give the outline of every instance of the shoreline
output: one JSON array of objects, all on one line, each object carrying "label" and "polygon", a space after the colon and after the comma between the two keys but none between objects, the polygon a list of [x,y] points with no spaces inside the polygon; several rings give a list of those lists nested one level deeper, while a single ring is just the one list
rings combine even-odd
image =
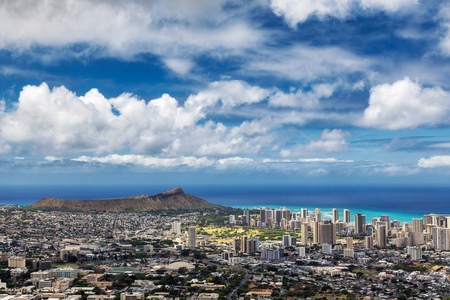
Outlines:
[{"label": "shoreline", "polygon": [[[429,213],[419,214],[404,213],[385,210],[383,211],[367,209],[360,209],[354,208],[350,210],[351,220],[354,220],[354,214],[360,213],[366,216],[366,223],[371,223],[373,218],[377,218],[382,215],[386,215],[390,216],[390,221],[398,220],[401,224],[405,222],[411,224],[413,218],[424,218],[424,215]],[[315,207],[284,205],[263,205],[259,206],[251,205],[233,205],[230,207],[236,208],[240,208],[245,209],[265,207],[272,208],[276,208],[285,207],[293,212],[300,212],[301,208],[306,208],[309,212],[313,212],[315,208],[319,208],[321,211],[323,219],[331,219],[332,215],[332,209],[335,208],[339,210],[339,216],[342,221],[343,211],[346,207],[323,207],[319,206]]]}]

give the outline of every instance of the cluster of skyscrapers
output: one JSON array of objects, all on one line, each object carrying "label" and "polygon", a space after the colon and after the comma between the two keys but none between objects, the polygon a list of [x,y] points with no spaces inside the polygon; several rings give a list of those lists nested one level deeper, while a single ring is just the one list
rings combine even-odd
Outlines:
[{"label": "cluster of skyscrapers", "polygon": [[[299,242],[304,246],[314,244],[323,246],[324,251],[331,251],[331,246],[336,244],[336,236],[347,237],[343,256],[353,256],[353,237],[363,238],[365,249],[386,248],[391,244],[397,247],[408,247],[414,256],[421,256],[417,252],[420,247],[432,241],[435,250],[450,250],[450,215],[429,214],[419,219],[413,219],[411,224],[405,223],[401,224],[396,220],[391,221],[389,215],[383,215],[377,218],[373,218],[371,223],[366,223],[366,216],[359,213],[355,214],[352,221],[349,209],[343,209],[343,220],[340,220],[339,209],[333,209],[331,219],[323,219],[320,209],[316,208],[313,213],[304,208],[299,212],[292,212],[284,207],[277,209],[261,208],[258,214],[250,214],[250,210],[245,210],[237,221],[235,215],[230,215],[230,224],[240,224],[246,226],[269,228],[279,228],[296,231],[301,233],[300,241],[290,235],[284,235],[282,241],[283,247],[296,246]],[[259,251],[259,238],[243,236],[233,240],[233,253],[240,253],[251,254]],[[196,248],[196,234],[195,227],[188,227],[186,248]],[[172,225],[172,233],[181,234],[181,223],[176,221]],[[271,257],[278,254],[266,251],[263,256]]]},{"label": "cluster of skyscrapers", "polygon": [[[301,231],[301,244],[336,245],[336,236],[360,237],[365,239],[364,243],[365,249],[372,249],[376,246],[381,249],[389,246],[388,237],[393,245],[397,247],[413,247],[422,245],[432,240],[435,250],[450,250],[450,215],[429,214],[419,219],[413,219],[411,224],[405,223],[401,224],[398,220],[390,220],[389,215],[382,215],[377,218],[373,218],[371,223],[366,223],[366,216],[357,212],[352,220],[350,210],[344,208],[342,220],[338,209],[332,209],[331,220],[323,219],[321,210],[317,208],[313,211],[304,208],[297,212],[292,212],[284,206],[278,209],[268,208],[259,208],[259,215],[251,215],[249,210],[244,210],[240,220],[233,215],[230,216],[230,223],[265,228],[280,228],[286,230]],[[295,245],[297,241],[289,236],[283,236],[283,246]],[[347,239],[347,248],[349,256],[353,246],[353,240]],[[241,246],[240,252],[248,253],[245,246]],[[239,245],[237,239],[235,244]]]},{"label": "cluster of skyscrapers", "polygon": [[236,253],[244,253],[248,254],[255,253],[260,250],[259,249],[259,239],[255,237],[250,238],[246,236],[242,236],[242,237],[235,239],[233,239],[233,251]]},{"label": "cluster of skyscrapers", "polygon": [[438,214],[429,214],[424,216],[424,223],[425,231],[432,233],[434,249],[439,250],[450,250],[450,215]]}]

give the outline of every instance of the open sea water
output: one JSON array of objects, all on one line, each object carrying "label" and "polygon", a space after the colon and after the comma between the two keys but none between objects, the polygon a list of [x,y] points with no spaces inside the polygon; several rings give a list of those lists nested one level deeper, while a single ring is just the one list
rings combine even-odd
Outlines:
[{"label": "open sea water", "polygon": [[[241,208],[266,207],[277,208],[283,206],[295,211],[305,208],[311,211],[320,207],[323,217],[330,218],[332,208],[340,209],[340,218],[343,218],[343,209],[350,209],[352,217],[357,213],[362,213],[366,215],[366,222],[370,223],[372,218],[385,214],[389,215],[391,220],[397,220],[410,223],[412,218],[421,218],[424,214],[433,213],[450,214],[450,187],[391,186],[287,186],[280,185],[274,186],[244,185],[240,186],[220,185],[187,185],[182,187],[186,193],[194,195],[216,204]],[[62,199],[100,199],[136,196],[144,194],[151,195],[163,192],[176,186],[162,185],[115,185],[111,186],[97,185],[12,185],[8,186],[0,186],[0,204],[28,205],[35,202],[44,197],[56,197]]]}]

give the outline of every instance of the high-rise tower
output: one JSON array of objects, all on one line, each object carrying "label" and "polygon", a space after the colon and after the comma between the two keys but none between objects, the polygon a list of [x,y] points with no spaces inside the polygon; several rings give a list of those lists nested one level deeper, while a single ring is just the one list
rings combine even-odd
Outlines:
[{"label": "high-rise tower", "polygon": [[302,223],[301,226],[301,241],[302,245],[307,245],[307,238],[308,224],[304,223]]},{"label": "high-rise tower", "polygon": [[187,247],[191,249],[197,248],[196,247],[196,228],[194,227],[189,227],[188,230],[188,243]]},{"label": "high-rise tower", "polygon": [[319,234],[318,238],[319,240],[319,244],[329,244],[331,245],[336,244],[336,236],[333,224],[329,221],[324,221],[320,223],[319,222],[319,226],[318,230]]},{"label": "high-rise tower", "polygon": [[422,218],[418,219],[412,219],[412,232],[417,232],[422,233],[424,229],[423,220]]},{"label": "high-rise tower", "polygon": [[349,223],[351,222],[350,214],[350,210],[346,209],[344,209],[344,223],[348,224]]},{"label": "high-rise tower", "polygon": [[386,222],[381,222],[381,221],[377,223],[377,229],[376,234],[377,240],[377,244],[379,248],[385,248],[387,244],[387,237],[386,233],[387,231],[387,227]]},{"label": "high-rise tower", "polygon": [[359,213],[355,215],[355,234],[364,234],[365,232],[365,216]]},{"label": "high-rise tower", "polygon": [[332,211],[332,222],[335,223],[339,220],[339,210],[335,208],[333,208]]}]

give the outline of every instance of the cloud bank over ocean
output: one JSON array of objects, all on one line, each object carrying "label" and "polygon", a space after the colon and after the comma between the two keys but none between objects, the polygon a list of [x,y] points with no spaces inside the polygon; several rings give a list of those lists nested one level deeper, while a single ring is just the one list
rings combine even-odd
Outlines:
[{"label": "cloud bank over ocean", "polygon": [[445,0],[434,3],[412,0],[293,1],[289,0],[253,1],[134,1],[43,0],[39,1],[0,1],[0,72],[0,166],[4,173],[19,178],[40,170],[49,174],[89,172],[97,175],[100,171],[122,167],[124,172],[152,176],[159,170],[166,172],[211,172],[223,176],[241,172],[242,180],[254,174],[286,174],[300,178],[321,178],[328,182],[347,177],[349,183],[356,178],[362,182],[388,177],[404,177],[413,182],[442,180],[450,175],[448,157],[450,104],[449,7]]}]

